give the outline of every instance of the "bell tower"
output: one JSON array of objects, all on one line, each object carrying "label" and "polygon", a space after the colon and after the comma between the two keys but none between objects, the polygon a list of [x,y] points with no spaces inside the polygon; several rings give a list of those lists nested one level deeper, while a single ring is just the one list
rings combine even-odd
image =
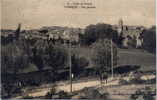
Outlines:
[{"label": "bell tower", "polygon": [[122,35],[123,31],[123,20],[121,19],[119,19],[118,23],[118,27],[117,32],[118,30],[118,36]]},{"label": "bell tower", "polygon": [[21,24],[18,24],[18,26],[15,32],[15,37],[18,41],[20,33],[21,29]]}]

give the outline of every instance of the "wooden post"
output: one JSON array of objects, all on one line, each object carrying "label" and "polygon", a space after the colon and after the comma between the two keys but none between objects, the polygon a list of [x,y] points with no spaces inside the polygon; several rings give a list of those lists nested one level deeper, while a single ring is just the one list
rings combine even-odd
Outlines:
[{"label": "wooden post", "polygon": [[112,79],[113,77],[113,47],[112,38],[111,40],[111,69]]},{"label": "wooden post", "polygon": [[69,69],[70,81],[70,91],[72,94],[72,72],[71,59],[71,40],[69,40]]}]

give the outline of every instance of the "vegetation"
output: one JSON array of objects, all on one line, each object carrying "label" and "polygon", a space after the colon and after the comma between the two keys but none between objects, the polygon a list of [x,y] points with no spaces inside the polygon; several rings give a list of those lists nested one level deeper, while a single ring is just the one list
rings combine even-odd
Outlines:
[{"label": "vegetation", "polygon": [[31,96],[27,96],[29,95],[25,96],[21,99],[33,99],[33,97]]},{"label": "vegetation", "polygon": [[53,86],[52,87],[49,92],[45,95],[45,99],[64,99],[62,98],[66,99],[70,99],[70,95],[66,92],[62,91],[57,92],[55,85]]},{"label": "vegetation", "polygon": [[82,37],[82,39],[81,39],[83,44],[86,45],[90,45],[95,42],[101,38],[113,38],[111,39],[115,42],[117,42],[117,32],[116,31],[112,29],[112,26],[107,24],[100,23],[95,25],[90,25],[85,28],[85,33]]},{"label": "vegetation", "polygon": [[46,53],[46,60],[45,60],[50,67],[51,67],[53,71],[56,71],[60,69],[64,69],[67,64],[68,58],[68,52],[66,48],[67,47],[65,47],[61,45],[51,45],[47,48]]},{"label": "vegetation", "polygon": [[144,29],[142,36],[143,34],[143,45],[144,49],[145,49],[150,52],[155,53],[156,51],[156,27],[154,26],[149,29],[145,30]]},{"label": "vegetation", "polygon": [[88,67],[88,63],[89,63],[87,59],[84,57],[79,57],[74,54],[72,56],[72,73],[77,75],[81,73],[85,68],[87,65]]},{"label": "vegetation", "polygon": [[[99,75],[100,79],[101,82],[104,76],[104,78],[107,78],[107,72],[111,70],[112,62],[114,66],[115,64],[116,66],[118,58],[117,53],[117,48],[115,44],[112,44],[111,45],[111,40],[105,39],[105,40],[103,39],[102,41],[102,39],[96,42],[96,43],[92,45],[93,49],[93,59],[92,59],[95,64],[95,70],[98,75]],[[111,52],[113,55],[113,58],[111,58],[112,54],[111,56]],[[113,50],[114,51],[111,51],[111,47]],[[112,45],[112,47],[110,46]],[[114,60],[111,60],[112,59]]]},{"label": "vegetation", "polygon": [[53,95],[57,94],[56,93],[56,89],[55,85],[53,86],[52,87],[50,90],[45,96],[46,99],[52,99]]},{"label": "vegetation", "polygon": [[20,69],[24,69],[24,68],[28,67],[30,62],[29,63],[28,55],[21,49],[20,49],[18,45],[14,43],[10,43],[5,46],[2,46],[1,50],[2,66],[3,64],[2,69],[2,73],[8,73],[8,72],[16,74],[18,73]]},{"label": "vegetation", "polygon": [[[68,54],[68,50],[67,45],[62,45],[64,44],[58,42],[54,44],[54,41],[34,38],[27,38],[20,37],[19,30],[15,36],[19,38],[14,39],[14,36],[12,35],[2,38],[1,55],[2,67],[2,77],[3,93],[6,92],[5,96],[2,93],[3,97],[11,97],[15,94],[22,92],[22,88],[26,86],[38,86],[49,82],[53,82],[69,78]],[[83,76],[83,77],[99,75],[101,84],[103,79],[107,79],[111,71],[111,66],[112,62],[114,67],[118,62],[118,50],[119,50],[120,58],[119,64],[124,65],[125,68],[119,68],[120,72],[129,72],[132,70],[142,69],[143,72],[148,70],[153,71],[155,68],[155,56],[149,53],[138,50],[133,51],[131,48],[131,50],[118,49],[115,44],[118,44],[117,39],[117,31],[113,30],[111,25],[103,24],[97,24],[95,25],[91,25],[87,26],[85,30],[85,34],[78,34],[82,36],[81,37],[80,42],[84,45],[76,46],[78,45],[72,46],[72,72],[75,76],[79,78]],[[143,31],[144,43],[144,48],[151,52],[155,52],[155,27],[150,28],[150,29]],[[108,93],[101,94],[98,90],[86,88],[82,90],[83,94],[79,93],[80,97],[78,98],[87,98],[85,99],[94,98],[108,98]],[[55,98],[59,99],[63,98],[67,99],[71,98],[71,95],[64,91],[57,92],[55,86],[46,94],[45,98],[50,99]],[[143,82],[138,75],[137,77],[131,79],[130,82],[124,80],[120,80],[120,84],[138,83],[138,84]],[[129,69],[129,66],[133,66],[135,65],[141,66],[138,68]],[[149,83],[156,83],[156,79],[151,79]],[[30,99],[34,97],[26,96],[24,98]],[[118,72],[116,65],[117,69],[114,68],[117,72],[116,74],[123,74]],[[142,97],[147,97],[148,92],[143,94],[146,94]],[[111,54],[113,54],[113,60],[111,60]],[[135,95],[130,98],[137,97]],[[114,42],[111,44],[111,39]],[[111,45],[113,47],[111,52]],[[151,36],[147,34],[152,34]]]},{"label": "vegetation", "polygon": [[141,74],[139,73],[133,73],[132,77],[130,78],[129,83],[138,84],[142,84],[144,82],[141,78]]},{"label": "vegetation", "polygon": [[109,100],[109,93],[105,92],[103,93],[101,93],[96,89],[92,87],[87,88],[86,86],[85,88],[84,88],[78,92],[76,96],[74,96],[78,98],[76,99],[102,99]]},{"label": "vegetation", "polygon": [[142,98],[140,100],[154,100],[156,99],[152,96],[155,96],[155,91],[154,91],[149,87],[145,87],[145,89],[144,90],[140,90],[140,89],[135,92],[135,93],[130,96],[130,99],[133,100],[139,100],[139,98]]},{"label": "vegetation", "polygon": [[[51,82],[53,82],[56,78],[58,75],[58,71],[64,69],[67,64],[67,51],[65,47],[62,46],[64,45],[57,45],[57,46],[50,43],[49,44],[45,41],[44,40],[36,41],[36,43],[32,44],[31,44],[25,40],[24,41],[21,39],[17,39],[19,40],[13,40],[13,42],[11,42],[5,45],[2,45],[1,53],[2,55],[2,77],[3,83],[5,88],[4,88],[7,93],[8,91],[8,95],[13,93],[17,93],[14,91],[14,87],[16,89],[22,88],[20,87],[31,85],[38,85],[42,83],[41,81],[43,80],[41,76],[36,79],[30,77],[34,77],[34,76],[29,77],[26,81],[25,81],[19,77],[22,73],[20,73],[24,70],[28,69],[32,70],[31,66],[34,65],[38,68],[39,71],[41,71],[48,66],[51,71],[51,73],[46,73],[48,74],[52,74],[45,77],[47,77],[51,76]],[[10,90],[13,89],[13,91]]]},{"label": "vegetation", "polygon": [[64,99],[62,98],[66,99],[70,99],[71,98],[70,94],[64,91],[61,91],[57,94],[59,95],[59,99]]},{"label": "vegetation", "polygon": [[126,85],[130,83],[128,81],[121,78],[119,81],[120,86],[121,85]]}]

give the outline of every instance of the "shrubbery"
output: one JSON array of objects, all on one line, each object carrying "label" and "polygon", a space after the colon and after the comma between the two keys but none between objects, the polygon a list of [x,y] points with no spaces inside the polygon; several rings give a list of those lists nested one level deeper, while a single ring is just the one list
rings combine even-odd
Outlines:
[{"label": "shrubbery", "polygon": [[126,80],[122,79],[119,80],[119,81],[120,86],[121,85],[126,85],[130,83]]},{"label": "shrubbery", "polygon": [[45,96],[46,99],[52,99],[53,95],[57,94],[56,93],[56,90],[55,85],[53,86],[52,87],[50,90]]},{"label": "shrubbery", "polygon": [[143,90],[140,89],[135,92],[135,93],[130,96],[130,99],[133,100],[139,100],[139,98],[142,98],[140,100],[142,99],[143,100],[156,100],[154,99],[156,98],[152,97],[156,95],[155,91],[154,91],[149,87],[145,87],[145,89]]},{"label": "shrubbery", "polygon": [[79,57],[75,55],[72,55],[72,73],[77,74],[75,75],[79,75],[83,70],[87,65],[88,67],[88,63],[89,63],[87,59],[83,57]]},{"label": "shrubbery", "polygon": [[55,84],[45,96],[45,99],[70,99],[70,95],[66,92],[64,91],[59,91],[58,93],[55,86]]},{"label": "shrubbery", "polygon": [[143,34],[143,45],[144,49],[145,49],[150,52],[155,53],[156,53],[156,26],[151,27],[150,29],[144,30],[142,36]]},{"label": "shrubbery", "polygon": [[74,94],[68,94],[70,93],[60,90],[62,91],[57,91],[54,85],[51,90],[45,95],[45,99],[102,99],[109,100],[109,93],[105,92],[104,93],[100,93],[97,89],[95,89],[92,87],[88,88],[86,87],[79,91],[75,92],[72,93]]},{"label": "shrubbery", "polygon": [[85,33],[81,38],[81,40],[82,44],[86,45],[90,45],[95,42],[101,38],[104,38],[102,39],[107,38],[112,38],[114,42],[117,42],[117,38],[118,36],[117,31],[113,30],[111,25],[102,23],[99,23],[95,25],[90,25],[85,28]]},{"label": "shrubbery", "polygon": [[34,97],[27,95],[28,96],[25,96],[21,99],[33,99]]},{"label": "shrubbery", "polygon": [[94,68],[96,72],[100,79],[101,84],[103,82],[101,82],[103,78],[104,77],[108,76],[107,75],[105,75],[109,73],[106,73],[112,69],[112,65],[113,66],[117,65],[118,58],[118,54],[117,47],[113,42],[112,44],[112,39],[106,38],[108,39],[101,39],[96,42],[92,45],[92,52],[93,50],[92,60],[94,64]]},{"label": "shrubbery", "polygon": [[109,94],[106,92],[102,94],[96,89],[95,89],[91,87],[89,88],[86,87],[84,88],[83,89],[79,91],[77,95],[73,97],[73,98],[77,99],[75,98],[80,99],[102,99],[109,100]]},{"label": "shrubbery", "polygon": [[59,99],[70,99],[71,97],[68,93],[64,91],[60,91],[59,93],[58,91]]},{"label": "shrubbery", "polygon": [[129,76],[129,83],[136,84],[140,84],[144,82],[141,78],[142,74],[141,73],[137,71],[138,72],[131,72]]},{"label": "shrubbery", "polygon": [[[2,73],[3,75],[2,82],[5,82],[6,87],[9,87],[8,83],[9,84],[13,84],[16,82],[22,82],[26,85],[25,86],[33,85],[37,86],[41,84],[42,82],[41,76],[40,78],[34,79],[34,76],[30,77],[26,77],[25,81],[22,81],[24,80],[20,78],[20,74],[22,76],[20,72],[24,72],[22,71],[29,68],[30,69],[31,65],[35,65],[35,67],[37,67],[39,71],[43,70],[46,66],[46,68],[48,67],[51,72],[52,75],[45,75],[44,77],[54,76],[50,79],[53,81],[54,81],[58,74],[59,69],[60,70],[64,70],[65,66],[67,66],[67,56],[68,58],[67,52],[67,48],[64,46],[60,44],[59,45],[55,45],[44,40],[37,41],[33,41],[36,43],[31,44],[29,41],[31,40],[22,40],[20,39],[9,43],[2,46],[1,55],[2,53],[1,59],[2,57]],[[12,93],[8,93],[10,94],[14,93],[19,92],[17,90],[14,92],[14,91],[10,91]],[[19,86],[15,86],[15,88],[19,88]],[[8,77],[11,77],[9,80]],[[23,87],[24,87],[23,83],[22,86]],[[8,91],[6,91],[6,92],[10,92]]]}]

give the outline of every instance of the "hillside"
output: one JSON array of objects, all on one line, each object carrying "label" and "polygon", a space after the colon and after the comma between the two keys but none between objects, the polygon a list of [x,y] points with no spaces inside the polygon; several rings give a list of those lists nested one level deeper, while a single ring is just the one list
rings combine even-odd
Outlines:
[{"label": "hillside", "polygon": [[[141,66],[141,70],[146,71],[155,71],[156,67],[156,58],[155,54],[152,54],[143,50],[139,49],[118,49],[118,54],[119,58],[118,62],[118,66],[130,65],[134,65]],[[82,56],[90,60],[90,64],[89,67],[91,67],[94,65],[91,62],[92,51],[91,48],[83,47],[79,47],[81,48],[77,48],[73,50],[79,54],[76,55]]]}]

